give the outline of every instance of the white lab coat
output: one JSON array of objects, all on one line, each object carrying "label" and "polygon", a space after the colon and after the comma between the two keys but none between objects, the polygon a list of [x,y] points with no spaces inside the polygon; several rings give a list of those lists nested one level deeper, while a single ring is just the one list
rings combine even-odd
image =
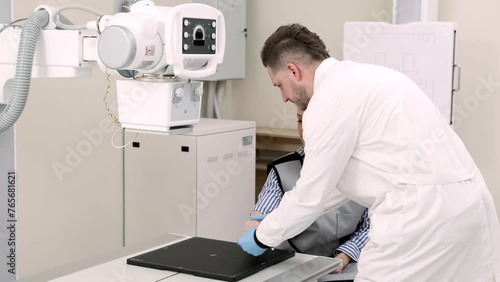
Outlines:
[{"label": "white lab coat", "polygon": [[427,281],[500,281],[500,228],[492,198],[477,167],[461,141],[420,88],[404,75],[388,68],[345,61],[339,62],[331,58],[323,62],[315,72],[314,94],[303,117],[306,158],[296,187],[284,196],[278,208],[266,217],[257,229],[257,236],[261,242],[269,246],[275,246],[299,233],[308,226],[322,213],[341,204],[348,198],[368,207],[371,221],[368,243],[362,251],[356,281],[422,282]]}]

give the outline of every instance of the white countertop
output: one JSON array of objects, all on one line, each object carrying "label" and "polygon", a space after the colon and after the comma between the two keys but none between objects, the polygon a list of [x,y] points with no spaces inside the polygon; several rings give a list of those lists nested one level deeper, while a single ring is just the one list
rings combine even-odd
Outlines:
[{"label": "white countertop", "polygon": [[[17,282],[39,282],[43,281],[58,282],[154,282],[158,281],[167,282],[209,282],[220,281],[171,271],[159,270],[130,265],[126,264],[126,259],[149,251],[190,238],[191,237],[170,234],[136,245],[124,248],[112,253],[65,266],[43,273],[17,280]],[[339,259],[320,257],[296,253],[294,257],[272,266],[244,279],[239,281],[245,282],[256,281],[285,281],[289,282],[298,281],[316,281],[317,278],[330,272],[337,268],[340,264]]]}]

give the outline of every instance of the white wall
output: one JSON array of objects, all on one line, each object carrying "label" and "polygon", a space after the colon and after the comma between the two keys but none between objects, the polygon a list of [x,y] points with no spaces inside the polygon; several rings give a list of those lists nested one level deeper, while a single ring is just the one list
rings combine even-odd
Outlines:
[{"label": "white wall", "polygon": [[[123,243],[123,195],[122,186],[123,172],[122,151],[110,146],[111,130],[102,101],[106,83],[103,73],[95,69],[92,77],[59,79],[37,79],[33,81],[27,106],[16,127],[17,135],[18,203],[18,273],[22,277],[119,248]],[[75,1],[55,0],[51,1],[23,0],[14,2],[14,18],[27,17],[39,4],[51,4],[56,5],[70,3],[86,4],[104,12],[112,13],[112,1]],[[74,22],[81,23],[78,19],[87,18],[88,14],[75,12],[69,15],[77,15]],[[69,170],[58,174],[52,166],[57,163]]]},{"label": "white wall", "polygon": [[256,121],[258,126],[277,128],[296,128],[296,107],[290,103],[283,104],[278,89],[272,86],[266,70],[262,65],[260,58],[260,51],[265,39],[281,25],[296,22],[303,24],[316,33],[324,40],[332,56],[341,58],[342,52],[343,23],[347,21],[375,21],[380,15],[391,16],[392,1],[386,0],[354,0],[350,1],[332,0],[301,1],[297,0],[275,0],[271,1],[259,0],[248,1],[247,22],[248,31],[247,52],[247,71],[245,79],[232,81],[228,86],[229,92],[226,99],[225,114],[231,118]]},{"label": "white wall", "polygon": [[0,8],[1,6],[0,13],[0,23],[7,23],[11,21],[11,0],[0,0]]},{"label": "white wall", "polygon": [[[260,50],[267,37],[280,25],[295,22],[302,23],[320,35],[330,49],[330,54],[337,58],[343,57],[341,48],[343,33],[342,28],[345,21],[365,21],[384,20],[391,14],[392,0],[354,0],[350,1],[332,0],[299,1],[295,0],[253,0],[248,2],[247,74],[245,79],[230,82],[226,96],[224,117],[245,120],[255,120],[260,127],[295,128],[295,107],[292,103],[283,104],[277,88],[273,87],[260,60]],[[500,123],[498,111],[500,104],[500,75],[499,71],[500,61],[500,19],[497,14],[500,9],[500,2],[495,0],[463,1],[441,0],[439,7],[439,21],[458,21],[458,48],[457,61],[462,67],[462,90],[457,94],[455,118],[457,122],[456,130],[463,140],[483,173],[496,202],[497,210],[500,215],[500,141]]]},{"label": "white wall", "polygon": [[463,1],[441,0],[439,7],[439,21],[453,21],[458,23],[457,63],[462,66],[462,79],[461,90],[456,94],[455,109],[456,130],[466,145],[483,174],[496,203],[497,211],[500,215],[500,116],[499,112],[500,104],[500,29],[500,19],[497,12],[500,11],[500,2],[496,0]]}]

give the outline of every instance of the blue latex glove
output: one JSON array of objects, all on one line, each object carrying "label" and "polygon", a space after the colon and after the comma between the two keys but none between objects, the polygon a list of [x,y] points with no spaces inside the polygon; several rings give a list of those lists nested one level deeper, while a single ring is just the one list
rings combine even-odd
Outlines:
[{"label": "blue latex glove", "polygon": [[238,245],[246,252],[254,256],[259,256],[263,254],[263,253],[267,250],[258,246],[254,238],[256,230],[257,229],[252,227],[252,228],[247,229],[245,233],[238,241]]},{"label": "blue latex glove", "polygon": [[266,214],[262,214],[258,215],[255,215],[250,217],[251,220],[257,221],[261,221],[268,215]]}]

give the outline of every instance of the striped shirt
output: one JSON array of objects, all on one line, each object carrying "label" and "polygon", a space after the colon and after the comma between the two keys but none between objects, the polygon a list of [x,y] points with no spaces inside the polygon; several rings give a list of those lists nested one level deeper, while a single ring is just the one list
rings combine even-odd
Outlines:
[{"label": "striped shirt", "polygon": [[[370,226],[370,221],[368,215],[368,211],[366,208],[355,230],[351,235],[348,241],[347,241],[337,248],[332,255],[335,256],[342,252],[351,257],[354,261],[358,261],[362,249],[368,241],[368,233]],[[283,195],[283,193],[280,187],[276,173],[272,170],[271,170],[263,187],[258,197],[258,200],[253,209],[264,214],[268,214],[278,207]],[[300,156],[304,157],[304,151],[302,147],[296,151]]]}]

